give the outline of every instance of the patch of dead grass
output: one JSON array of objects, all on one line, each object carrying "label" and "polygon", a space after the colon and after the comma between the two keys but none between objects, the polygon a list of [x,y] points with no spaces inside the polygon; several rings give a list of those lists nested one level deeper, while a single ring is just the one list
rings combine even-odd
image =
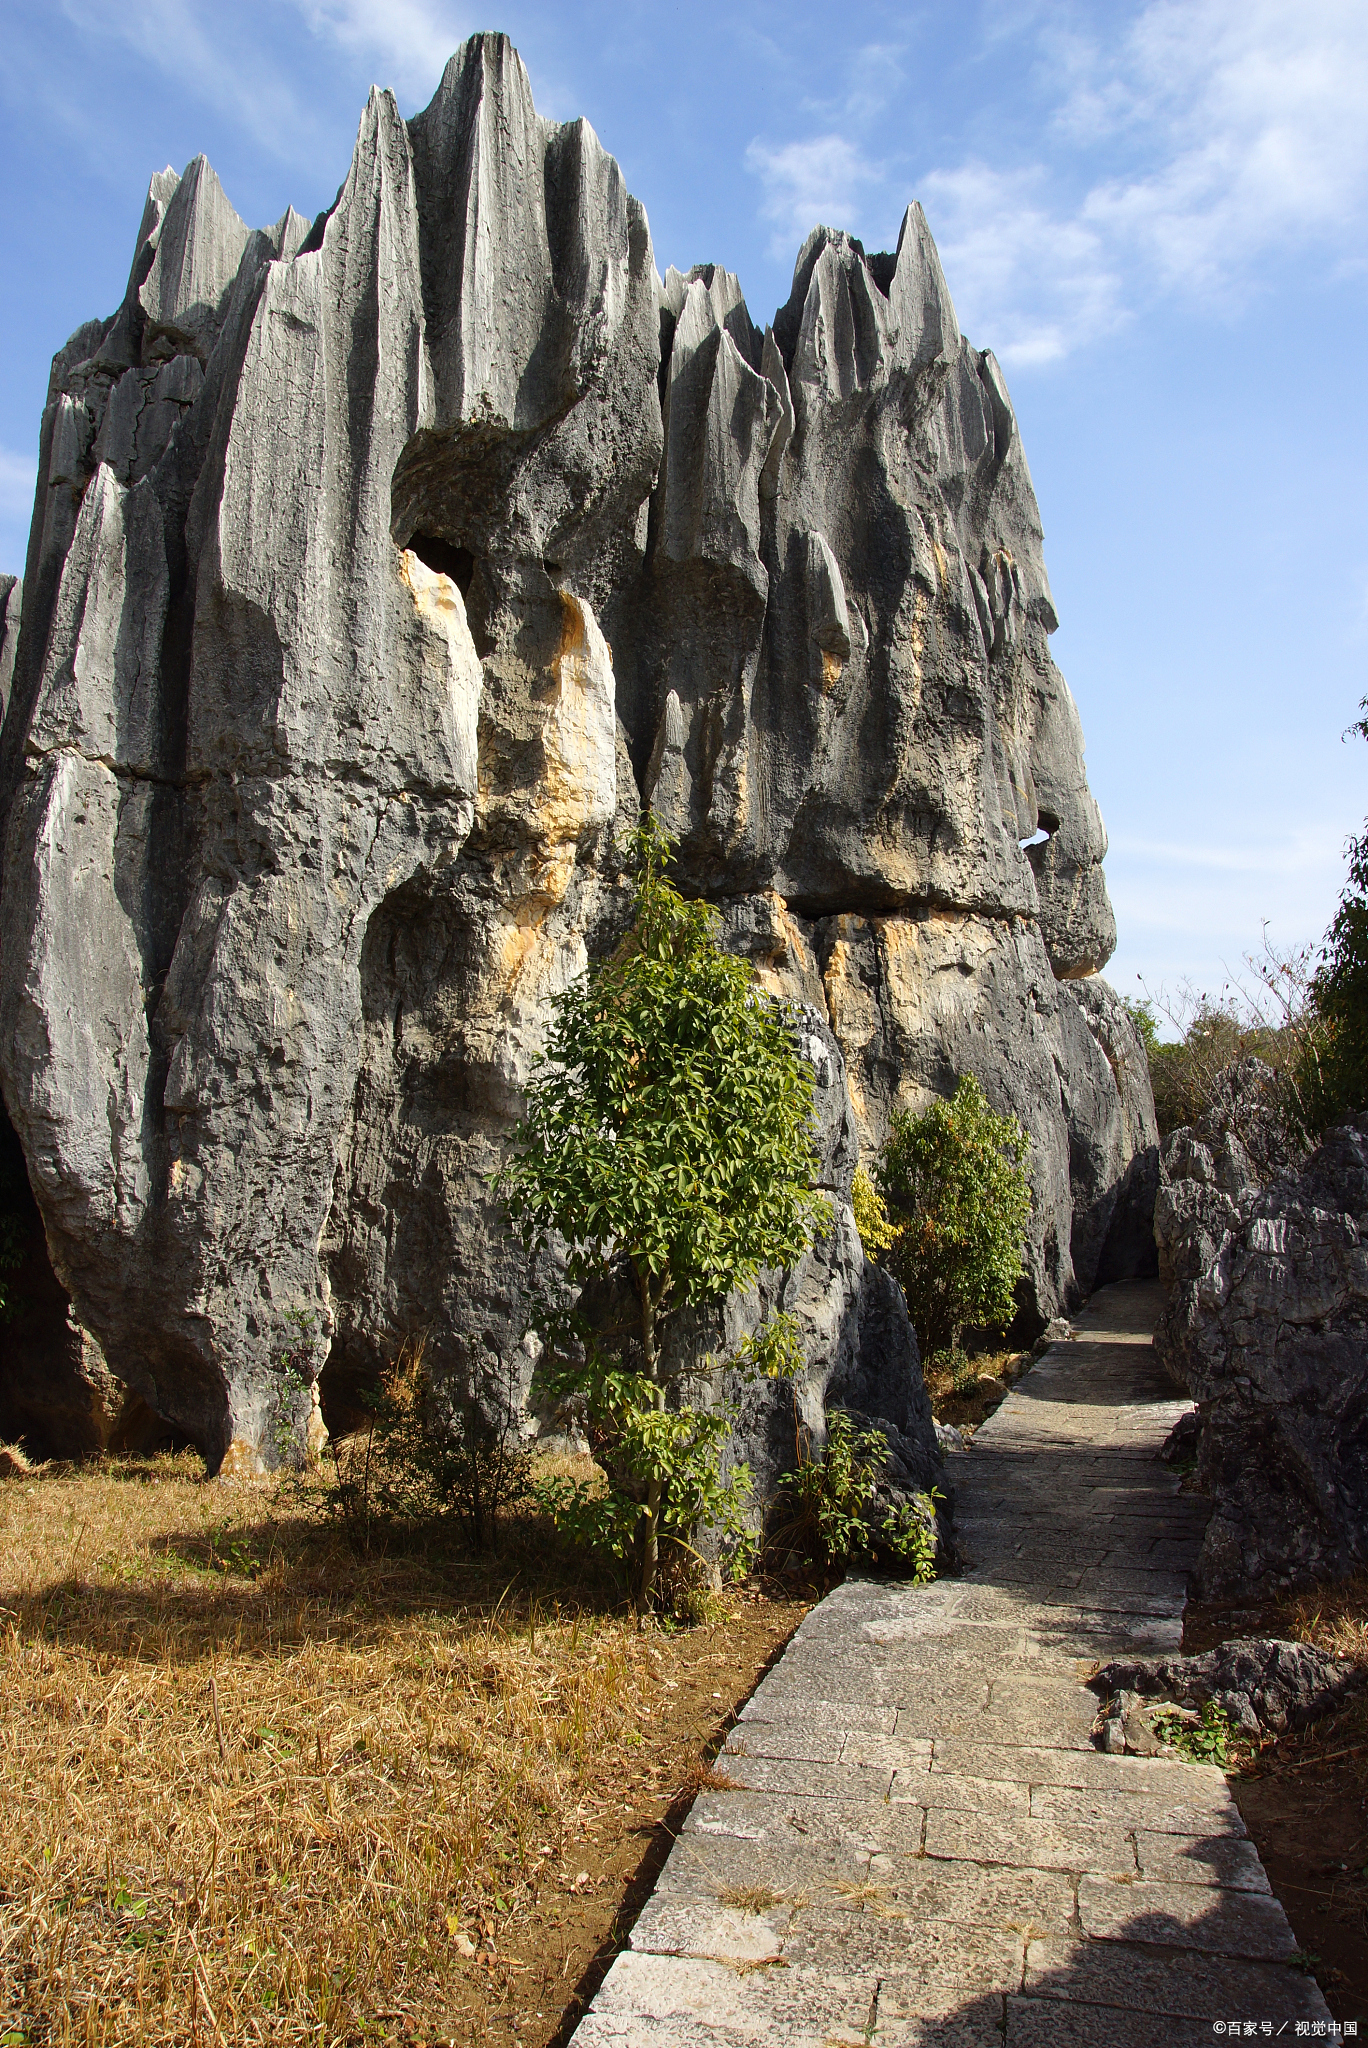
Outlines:
[{"label": "patch of dead grass", "polygon": [[[935,1419],[959,1427],[976,1428],[991,1414],[1014,1382],[1032,1361],[1030,1352],[1000,1350],[975,1354],[937,1354],[923,1364],[924,1375]],[[992,1390],[976,1383],[981,1379],[996,1383]]]},{"label": "patch of dead grass", "polygon": [[[428,1550],[357,1556],[340,1535],[275,1486],[205,1484],[193,1459],[8,1479],[0,1494],[0,2024],[35,2044],[294,2043],[552,2037],[588,1955],[606,1938],[645,1836],[686,1789],[690,1757],[678,1754],[685,1719],[717,1725],[737,1702],[712,1666],[735,1663],[736,1602],[713,1626],[675,1637],[637,1627],[539,1525],[529,1525],[489,1564]],[[782,1641],[804,1610],[796,1600],[769,1632]],[[764,1648],[740,1657],[750,1687]],[[693,1779],[707,1778],[691,1731]],[[558,1929],[554,1960],[538,1952]]]}]

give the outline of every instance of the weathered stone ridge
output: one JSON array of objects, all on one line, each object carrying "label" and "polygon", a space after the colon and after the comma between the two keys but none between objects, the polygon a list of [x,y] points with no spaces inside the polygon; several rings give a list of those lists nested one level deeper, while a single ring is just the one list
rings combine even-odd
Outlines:
[{"label": "weathered stone ridge", "polygon": [[[894,1107],[927,1101],[967,1068],[1030,1128],[1035,1203],[1023,1311],[1042,1322],[1096,1277],[1125,1177],[1153,1139],[1115,1057],[1116,999],[1064,993],[1105,964],[1115,937],[1076,709],[1047,645],[1055,623],[1034,494],[999,366],[964,340],[921,208],[910,206],[891,256],[817,228],[771,327],[755,327],[735,276],[713,265],[658,279],[646,216],[587,124],[543,121],[508,39],[484,34],[456,52],[429,107],[406,124],[389,93],[371,93],[347,178],[326,214],[249,231],[203,158],[152,178],[123,304],[79,330],[53,360],[25,580],[0,586],[1,1076],[59,1281],[115,1376],[217,1460],[270,1461],[304,1429],[310,1396],[279,1364],[290,1347],[339,1413],[406,1337],[474,1388],[531,1379],[534,1305],[556,1270],[527,1271],[490,1189],[553,998],[621,929],[627,902],[618,849],[644,800],[679,837],[684,885],[710,896],[772,990],[809,1006],[858,1151],[879,1145]],[[847,1203],[854,1153],[834,1175],[834,1238],[772,1290],[803,1305],[812,1420],[831,1389],[920,1442],[914,1341],[859,1252]]]},{"label": "weathered stone ridge", "polygon": [[1280,1115],[1277,1077],[1258,1060],[1246,1058],[1228,1069],[1216,1103],[1201,1124],[1174,1132],[1165,1140],[1154,1227],[1169,1298],[1154,1341],[1168,1373],[1198,1401],[1197,1479],[1214,1506],[1197,1569],[1203,1598],[1267,1594],[1364,1569],[1368,1552],[1368,1118],[1330,1131],[1308,1158]]}]

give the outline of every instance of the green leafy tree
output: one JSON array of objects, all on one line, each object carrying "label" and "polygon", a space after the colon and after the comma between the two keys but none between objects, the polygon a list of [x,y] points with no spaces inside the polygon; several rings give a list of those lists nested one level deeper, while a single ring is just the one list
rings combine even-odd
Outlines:
[{"label": "green leafy tree", "polygon": [[[1368,829],[1349,843],[1348,875],[1343,895],[1324,942],[1321,963],[1313,981],[1313,998],[1327,1029],[1315,1090],[1316,1123],[1323,1126],[1339,1117],[1355,1114],[1368,1107]],[[1349,730],[1368,739],[1368,714]],[[1361,708],[1368,713],[1367,698]]]},{"label": "green leafy tree", "polygon": [[1326,937],[1323,961],[1314,980],[1316,1006],[1329,1027],[1317,1104],[1320,1124],[1357,1113],[1368,1106],[1368,835],[1351,840],[1348,877],[1341,901]]},{"label": "green leafy tree", "polygon": [[1152,1001],[1148,998],[1133,998],[1121,997],[1121,1004],[1135,1030],[1148,1061],[1152,1059],[1159,1045],[1159,1021]]},{"label": "green leafy tree", "polygon": [[792,1319],[776,1316],[731,1359],[689,1366],[684,1347],[667,1341],[678,1319],[752,1283],[762,1269],[792,1265],[830,1211],[813,1187],[812,1080],[784,1011],[758,988],[750,966],[720,951],[715,910],[684,898],[665,875],[671,841],[649,814],[633,836],[637,875],[633,927],[614,955],[559,997],[546,1053],[534,1072],[512,1159],[498,1182],[529,1255],[556,1235],[566,1246],[568,1279],[579,1286],[612,1282],[631,1310],[591,1330],[582,1318],[547,1319],[548,1357],[541,1378],[553,1395],[581,1402],[607,1492],[563,1484],[548,1497],[561,1522],[627,1560],[638,1608],[651,1604],[664,1542],[686,1550],[702,1520],[737,1531],[750,1477],[743,1466],[720,1478],[727,1414],[689,1404],[689,1384],[721,1362],[748,1373],[791,1373],[798,1361]]},{"label": "green leafy tree", "polygon": [[975,1076],[964,1075],[949,1100],[937,1102],[920,1114],[896,1112],[878,1170],[881,1189],[896,1236],[885,1260],[903,1286],[912,1319],[927,1357],[952,1349],[964,1327],[989,1328],[1007,1324],[1015,1309],[1014,1287],[1023,1270],[1023,1248],[1031,1204],[1026,1134],[1015,1117],[994,1115]]}]

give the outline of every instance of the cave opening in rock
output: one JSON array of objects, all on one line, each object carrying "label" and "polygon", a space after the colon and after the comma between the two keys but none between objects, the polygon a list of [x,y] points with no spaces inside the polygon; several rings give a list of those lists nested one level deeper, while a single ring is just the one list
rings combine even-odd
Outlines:
[{"label": "cave opening in rock", "polygon": [[1038,813],[1037,827],[1034,833],[1028,837],[1020,839],[1019,843],[1023,850],[1047,843],[1059,829],[1059,819],[1052,813],[1043,810]]},{"label": "cave opening in rock", "polygon": [[408,548],[430,569],[436,573],[446,575],[454,582],[464,598],[468,595],[475,568],[475,558],[470,550],[455,545],[439,536],[420,532],[412,535],[407,543]]}]

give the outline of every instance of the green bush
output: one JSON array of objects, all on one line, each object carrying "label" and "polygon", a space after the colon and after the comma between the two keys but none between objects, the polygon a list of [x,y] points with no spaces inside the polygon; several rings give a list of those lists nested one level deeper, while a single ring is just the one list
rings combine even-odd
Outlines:
[{"label": "green bush", "polygon": [[[1350,842],[1348,875],[1344,892],[1326,938],[1312,988],[1315,1004],[1327,1028],[1326,1042],[1311,1085],[1314,1119],[1320,1128],[1368,1108],[1368,831]],[[1367,720],[1354,729],[1364,732]]]},{"label": "green bush", "polygon": [[825,1567],[843,1567],[862,1561],[903,1569],[915,1583],[924,1584],[934,1578],[937,1546],[936,1494],[918,1494],[909,1501],[889,1502],[880,1495],[880,1475],[887,1456],[887,1439],[880,1430],[857,1430],[848,1415],[834,1409],[828,1416],[827,1443],[820,1457],[813,1459],[807,1432],[801,1433],[797,1468],[783,1478],[770,1516],[769,1541],[790,1555],[799,1555]]},{"label": "green bush", "polygon": [[875,1260],[892,1248],[898,1234],[889,1217],[885,1203],[869,1174],[862,1166],[854,1173],[852,1189],[852,1208],[857,1229],[866,1257]]},{"label": "green bush", "polygon": [[690,1398],[721,1367],[773,1376],[791,1373],[799,1358],[792,1319],[776,1317],[731,1358],[698,1362],[689,1346],[669,1341],[681,1317],[753,1283],[760,1271],[792,1265],[830,1212],[813,1188],[812,1079],[785,1013],[758,988],[750,966],[721,952],[716,911],[686,899],[664,878],[671,842],[649,814],[633,837],[637,872],[634,925],[614,955],[557,999],[546,1055],[534,1070],[512,1160],[496,1180],[530,1255],[555,1237],[565,1249],[567,1279],[618,1300],[593,1323],[580,1313],[544,1315],[541,1385],[581,1413],[607,1488],[563,1484],[542,1496],[563,1528],[621,1559],[639,1609],[653,1604],[663,1546],[676,1560],[691,1553],[700,1524],[739,1540],[751,1486],[744,1465],[721,1474],[730,1416]]},{"label": "green bush", "polygon": [[925,1357],[955,1348],[962,1330],[1004,1328],[1015,1312],[1015,1284],[1024,1270],[1023,1251],[1031,1204],[1027,1135],[1015,1117],[994,1115],[975,1076],[962,1075],[952,1096],[917,1115],[897,1112],[879,1166],[880,1187],[896,1237],[883,1259],[902,1285]]}]

